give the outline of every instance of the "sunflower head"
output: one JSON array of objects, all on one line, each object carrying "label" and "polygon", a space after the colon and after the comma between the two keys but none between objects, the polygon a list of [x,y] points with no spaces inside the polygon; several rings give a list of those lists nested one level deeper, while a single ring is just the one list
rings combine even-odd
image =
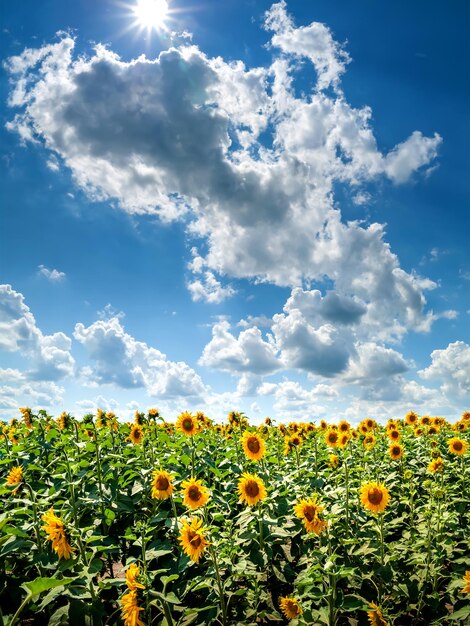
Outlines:
[{"label": "sunflower head", "polygon": [[200,428],[198,420],[194,417],[188,412],[182,412],[178,417],[176,423],[176,429],[184,435],[187,436],[192,436],[196,434]]},{"label": "sunflower head", "polygon": [[329,464],[332,468],[336,468],[339,464],[339,460],[340,461],[338,456],[334,454],[330,454],[332,455],[329,455]]},{"label": "sunflower head", "polygon": [[253,506],[262,500],[266,498],[267,493],[263,480],[257,476],[248,473],[244,473],[239,480],[238,487],[239,501],[247,504]]},{"label": "sunflower head", "polygon": [[15,486],[22,482],[23,478],[23,471],[21,466],[14,466],[10,471],[7,476],[6,481],[6,485],[11,486]]},{"label": "sunflower head", "polygon": [[22,414],[23,421],[25,425],[28,429],[32,429],[33,425],[32,418],[32,412],[30,408],[24,407],[26,408],[21,408],[19,409]]},{"label": "sunflower head", "polygon": [[191,478],[182,482],[183,493],[183,504],[187,507],[193,510],[205,506],[209,499],[209,492],[202,482],[193,478]]},{"label": "sunflower head", "polygon": [[350,426],[349,422],[345,420],[341,420],[338,426],[338,430],[342,433],[346,433],[349,432],[350,428]]},{"label": "sunflower head", "polygon": [[388,449],[388,453],[391,459],[396,460],[397,460],[403,457],[404,451],[403,447],[398,443],[392,443]]},{"label": "sunflower head", "polygon": [[368,450],[372,450],[376,444],[376,437],[372,434],[368,434],[364,439],[363,446]]},{"label": "sunflower head", "polygon": [[370,482],[372,483],[367,483],[361,486],[360,491],[360,500],[363,507],[367,510],[375,514],[383,513],[389,502],[390,496],[386,487],[380,483]]},{"label": "sunflower head", "polygon": [[153,473],[152,488],[152,498],[162,500],[169,498],[172,495],[174,488],[172,484],[172,476],[167,472],[163,470],[157,470]]},{"label": "sunflower head", "polygon": [[466,454],[469,445],[468,442],[457,437],[455,437],[448,440],[448,448],[450,453],[460,456],[462,456]]},{"label": "sunflower head", "polygon": [[45,524],[41,527],[47,534],[49,539],[52,543],[52,547],[60,559],[70,559],[75,551],[69,543],[67,537],[63,521],[55,515],[52,507],[41,517]]},{"label": "sunflower head", "polygon": [[327,525],[325,521],[321,518],[321,514],[325,507],[319,505],[317,497],[315,496],[309,499],[301,499],[294,507],[294,511],[296,516],[301,519],[307,532],[313,532],[318,535],[325,529]]},{"label": "sunflower head", "polygon": [[388,436],[390,440],[396,442],[400,441],[401,436],[399,431],[397,430],[399,429],[390,429],[388,432]]},{"label": "sunflower head", "polygon": [[366,418],[365,423],[366,426],[369,431],[374,429],[376,426],[376,421],[371,418]]},{"label": "sunflower head", "polygon": [[470,594],[470,570],[467,570],[463,578],[463,581],[464,585],[462,591],[464,593]]},{"label": "sunflower head", "polygon": [[131,427],[130,433],[129,435],[129,439],[134,445],[141,444],[143,440],[143,430],[139,425],[135,424],[134,423]]},{"label": "sunflower head", "polygon": [[348,444],[351,438],[350,433],[346,432],[340,434],[338,440],[337,446],[342,449],[346,447]]},{"label": "sunflower head", "polygon": [[442,458],[438,457],[429,463],[427,468],[430,473],[436,473],[442,471],[444,466],[444,462]]},{"label": "sunflower head", "polygon": [[244,452],[246,456],[249,460],[258,461],[264,457],[266,449],[264,441],[258,434],[253,432],[245,431],[242,437],[242,444]]},{"label": "sunflower head", "polygon": [[191,520],[183,520],[183,523],[179,539],[184,553],[194,562],[198,563],[205,549],[209,544],[206,539],[205,536],[206,529],[202,527],[202,520],[194,516]]},{"label": "sunflower head", "polygon": [[339,434],[335,429],[330,428],[326,431],[325,436],[325,441],[326,445],[330,447],[335,448],[338,446]]},{"label": "sunflower head", "polygon": [[146,587],[138,580],[140,575],[140,567],[135,563],[130,565],[125,574],[127,587],[132,591],[139,589],[143,589]]},{"label": "sunflower head", "polygon": [[324,431],[328,429],[328,425],[326,421],[325,420],[321,420],[320,422],[320,426],[319,428]]},{"label": "sunflower head", "polygon": [[297,599],[293,596],[289,597],[281,597],[279,600],[279,605],[284,616],[289,620],[294,619],[301,615],[303,611]]},{"label": "sunflower head", "polygon": [[369,606],[368,617],[369,623],[370,621],[370,626],[388,626],[388,622],[384,619],[382,611],[376,603],[372,602]]},{"label": "sunflower head", "polygon": [[415,425],[418,421],[418,416],[415,412],[411,411],[405,416],[405,420],[406,424],[411,426]]}]

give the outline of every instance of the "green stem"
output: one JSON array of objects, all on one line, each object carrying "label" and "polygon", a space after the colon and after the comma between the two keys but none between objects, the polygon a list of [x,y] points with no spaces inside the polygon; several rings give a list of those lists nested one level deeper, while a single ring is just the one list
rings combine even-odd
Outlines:
[{"label": "green stem", "polygon": [[16,612],[11,621],[9,625],[10,626],[14,626],[18,620],[19,615],[32,598],[33,596],[32,594],[28,594]]},{"label": "green stem", "polygon": [[[27,482],[25,485],[29,491],[31,497],[33,514],[36,537],[38,548],[39,553],[41,556],[43,547],[40,533],[40,529],[38,513],[37,508],[36,498],[32,488]],[[39,568],[41,576],[43,575],[43,572],[41,564],[39,564]]]},{"label": "green stem", "polygon": [[209,548],[210,553],[213,561],[219,593],[219,596],[222,614],[222,622],[223,626],[226,626],[227,622],[227,614],[223,587],[220,575],[216,554],[212,545],[212,543]]},{"label": "green stem", "polygon": [[345,477],[346,497],[346,501],[345,505],[346,509],[346,537],[349,537],[349,481],[349,469],[347,460],[345,455],[344,457]]},{"label": "green stem", "polygon": [[263,517],[262,508],[260,504],[258,511],[259,517],[259,537],[260,549],[264,551],[264,547],[263,526]]},{"label": "green stem", "polygon": [[195,447],[194,438],[192,434],[191,437],[192,448],[191,453],[191,459],[192,467],[191,476],[194,480],[195,476]]}]

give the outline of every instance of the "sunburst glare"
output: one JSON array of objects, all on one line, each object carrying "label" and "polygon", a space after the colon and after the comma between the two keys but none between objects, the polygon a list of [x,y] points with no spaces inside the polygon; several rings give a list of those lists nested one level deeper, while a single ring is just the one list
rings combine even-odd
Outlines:
[{"label": "sunburst glare", "polygon": [[148,31],[154,30],[163,30],[167,28],[165,23],[168,17],[169,9],[167,0],[138,0],[132,10],[136,20],[135,25]]}]

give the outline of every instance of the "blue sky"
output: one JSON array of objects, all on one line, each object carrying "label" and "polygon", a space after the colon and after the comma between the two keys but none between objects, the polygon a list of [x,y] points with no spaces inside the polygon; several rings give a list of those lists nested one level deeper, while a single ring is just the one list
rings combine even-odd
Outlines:
[{"label": "blue sky", "polygon": [[20,405],[81,414],[102,407],[127,418],[135,410],[157,406],[170,419],[183,410],[202,410],[218,421],[230,410],[244,410],[255,422],[269,415],[279,420],[347,417],[354,422],[368,415],[382,420],[411,410],[455,418],[470,406],[468,215],[469,125],[469,10],[467,2],[321,2],[169,2],[169,13],[158,29],[134,26],[133,1],[9,3],[1,15],[1,84],[0,415],[9,419]]}]

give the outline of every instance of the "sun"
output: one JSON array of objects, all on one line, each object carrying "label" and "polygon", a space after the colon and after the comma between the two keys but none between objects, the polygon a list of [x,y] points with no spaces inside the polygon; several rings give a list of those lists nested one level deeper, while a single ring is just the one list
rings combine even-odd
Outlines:
[{"label": "sun", "polygon": [[168,3],[166,0],[137,0],[137,2],[133,8],[133,13],[136,19],[136,23],[142,28],[146,28],[148,30],[156,29],[156,30],[165,28],[165,20],[167,19],[169,10]]}]

